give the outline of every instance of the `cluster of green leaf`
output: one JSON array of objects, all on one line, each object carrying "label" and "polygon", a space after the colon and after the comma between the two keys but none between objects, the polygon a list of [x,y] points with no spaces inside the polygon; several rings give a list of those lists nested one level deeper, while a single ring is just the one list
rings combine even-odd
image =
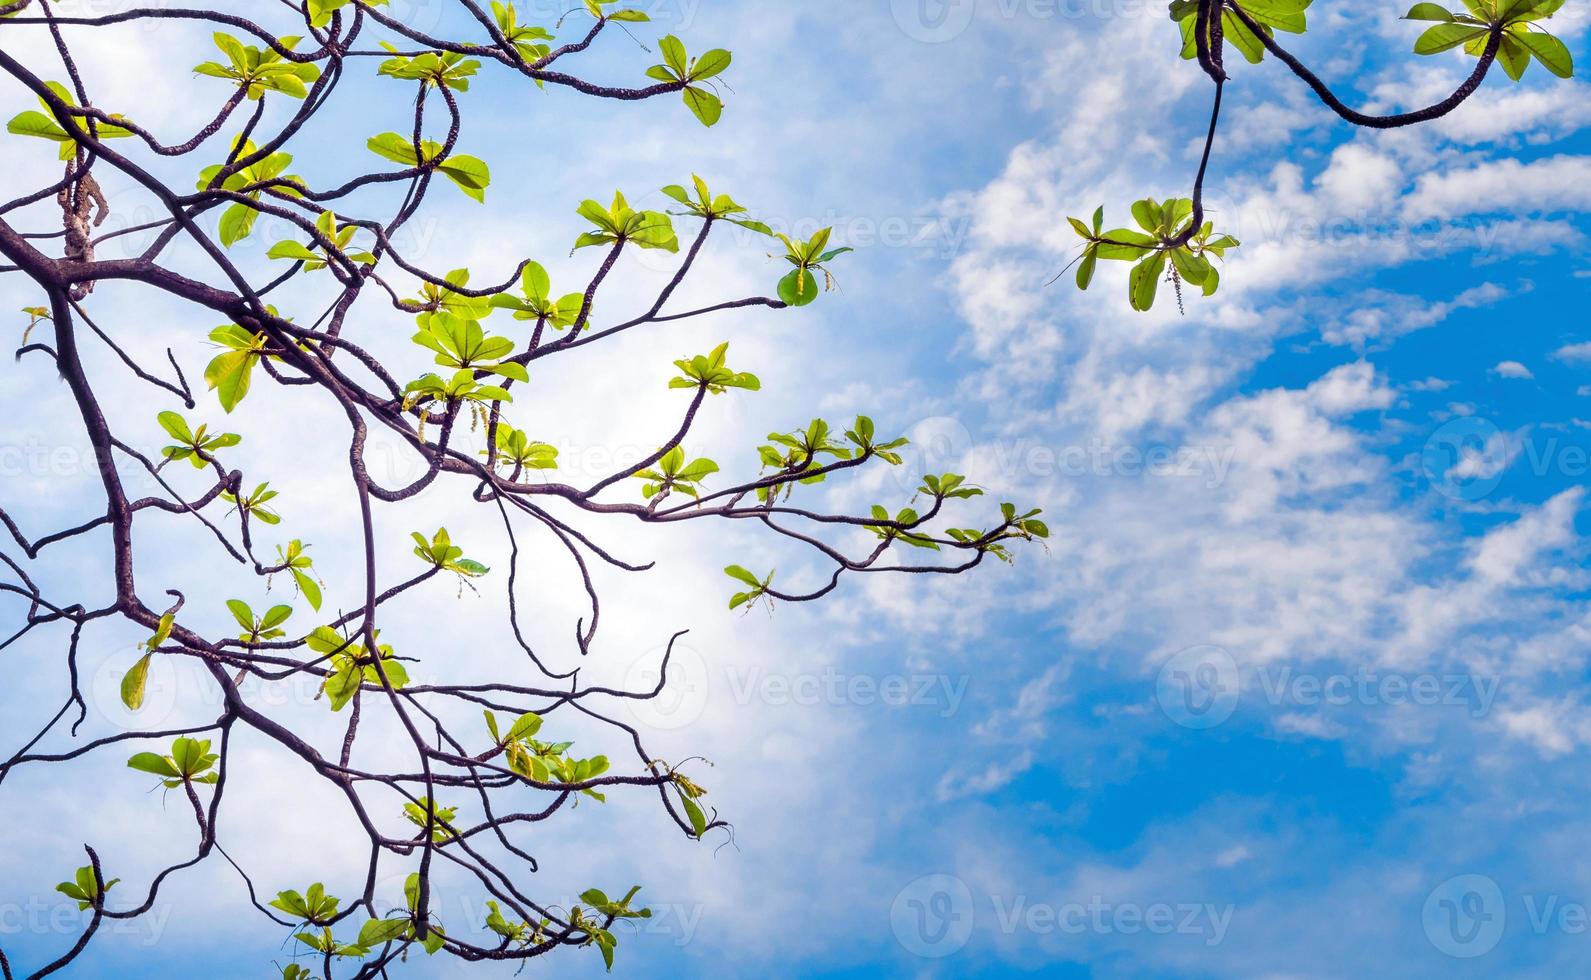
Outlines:
[{"label": "cluster of green leaf", "polygon": [[647,210],[639,211],[631,208],[622,192],[616,192],[612,205],[606,208],[597,201],[588,199],[579,206],[578,213],[596,226],[596,230],[579,235],[575,249],[620,243],[632,243],[642,248],[676,252],[680,249],[677,236],[668,213]]},{"label": "cluster of green leaf", "polygon": [[430,826],[433,842],[442,843],[451,840],[457,836],[457,830],[452,826],[457,814],[457,807],[447,807],[431,801],[429,797],[421,796],[416,802],[404,803],[403,810],[406,819],[423,830]]},{"label": "cluster of green leaf", "polygon": [[[528,469],[539,470],[557,469],[559,450],[549,444],[531,440],[525,432],[516,429],[505,422],[498,420],[495,438],[497,466],[517,472]],[[481,450],[479,455],[492,456],[487,450]]]},{"label": "cluster of green leaf", "polygon": [[149,752],[139,753],[130,758],[127,764],[129,768],[160,777],[165,788],[173,789],[196,783],[214,785],[219,781],[219,773],[211,771],[219,759],[218,755],[210,752],[211,741],[180,737],[172,743],[170,755],[163,756]]},{"label": "cluster of green leaf", "polygon": [[340,899],[327,895],[323,883],[314,883],[302,895],[294,890],[283,891],[269,904],[296,920],[311,925],[327,925],[337,916]]},{"label": "cluster of green leaf", "polygon": [[571,910],[569,922],[572,927],[586,933],[588,938],[581,946],[596,945],[600,950],[607,968],[611,972],[617,939],[612,932],[600,923],[620,919],[646,919],[652,917],[651,909],[631,909],[630,904],[641,887],[635,886],[621,899],[613,902],[602,890],[592,889],[583,892],[580,897],[598,918],[589,917],[583,907],[576,904]]},{"label": "cluster of green leaf", "polygon": [[776,571],[770,571],[766,577],[760,579],[746,568],[738,565],[731,565],[724,568],[725,574],[747,586],[749,591],[736,593],[729,599],[729,608],[733,610],[745,604],[749,610],[759,600],[768,594]]},{"label": "cluster of green leaf", "polygon": [[1176,198],[1161,202],[1149,197],[1133,203],[1131,211],[1142,231],[1126,228],[1103,231],[1104,208],[1096,209],[1090,225],[1076,218],[1068,219],[1074,230],[1086,241],[1076,274],[1077,287],[1086,290],[1092,281],[1098,259],[1136,262],[1129,277],[1129,297],[1133,310],[1146,311],[1153,306],[1163,276],[1176,287],[1180,304],[1182,281],[1200,287],[1205,297],[1216,293],[1221,276],[1209,258],[1222,259],[1228,249],[1239,247],[1239,242],[1229,235],[1214,236],[1213,224],[1208,221],[1190,232],[1188,223],[1193,211],[1192,199]]},{"label": "cluster of green leaf", "polygon": [[[632,908],[631,904],[641,888],[635,885],[622,899],[614,901],[599,889],[589,889],[579,896],[590,910],[576,904],[571,910],[569,921],[572,928],[585,934],[586,938],[580,946],[598,946],[610,973],[618,938],[603,923],[618,920],[651,918],[652,910],[645,908]],[[550,920],[544,918],[534,927],[527,922],[509,922],[497,902],[488,900],[485,924],[488,929],[503,939],[506,944],[526,947],[540,944],[546,940],[546,929]]]},{"label": "cluster of green leaf", "polygon": [[382,675],[394,690],[403,689],[409,682],[408,673],[390,645],[378,643],[376,655],[371,655],[365,647],[330,627],[324,626],[316,629],[306,639],[306,644],[313,651],[329,658],[332,671],[321,686],[333,712],[339,712],[363,686],[382,689]]},{"label": "cluster of green leaf", "polygon": [[[533,738],[541,729],[543,719],[534,713],[523,713],[505,732],[494,714],[487,710],[484,715],[487,728],[495,745],[503,751],[509,768],[524,778],[543,784],[554,782],[567,784],[580,783],[596,778],[609,769],[609,759],[600,755],[585,759],[574,758],[567,754],[572,742],[547,743]],[[593,789],[585,788],[581,793],[603,802],[606,796]]]},{"label": "cluster of green leaf", "polygon": [[[1306,29],[1305,12],[1313,0],[1236,0],[1237,4],[1257,23],[1269,38],[1277,29],[1301,35]],[[1224,4],[1221,8],[1220,26],[1224,39],[1234,45],[1249,62],[1257,64],[1263,60],[1265,50],[1258,36]],[[1189,59],[1196,57],[1198,45],[1197,26],[1198,0],[1174,0],[1170,5],[1170,18],[1179,23],[1183,36],[1182,58]]]},{"label": "cluster of green leaf", "polygon": [[[460,291],[468,288],[470,280],[469,269],[455,269],[443,276],[443,285],[426,280],[421,282],[418,295],[403,304],[405,309],[421,315],[441,311],[451,313],[462,318],[481,320],[491,315],[493,305],[488,298],[468,295]],[[417,322],[423,328],[426,321],[417,317]]]},{"label": "cluster of green leaf", "polygon": [[760,380],[753,374],[746,372],[736,372],[726,366],[727,352],[729,344],[725,341],[707,355],[698,355],[688,359],[675,360],[675,365],[681,370],[681,375],[670,380],[669,385],[670,389],[705,389],[710,394],[721,395],[731,388],[753,391],[758,391],[761,387]]},{"label": "cluster of green leaf", "polygon": [[921,519],[916,510],[910,507],[902,509],[892,518],[886,508],[881,505],[874,505],[870,511],[874,519],[881,522],[894,522],[868,525],[869,529],[884,542],[899,541],[914,547],[938,551],[940,546],[931,539],[908,529],[916,527]]},{"label": "cluster of green leaf", "polygon": [[1451,12],[1435,2],[1416,3],[1404,17],[1410,20],[1436,22],[1415,41],[1415,54],[1431,55],[1462,46],[1467,54],[1478,57],[1483,53],[1494,27],[1500,29],[1501,38],[1496,57],[1510,78],[1519,81],[1533,58],[1560,79],[1573,76],[1573,58],[1566,45],[1555,36],[1541,29],[1535,22],[1550,18],[1563,6],[1564,0],[1463,0],[1467,12]]},{"label": "cluster of green leaf", "polygon": [[412,338],[413,342],[434,352],[436,364],[446,368],[493,374],[520,382],[529,382],[528,372],[522,364],[505,360],[514,352],[514,342],[506,338],[486,335],[479,321],[460,317],[445,311],[420,315],[421,329]]},{"label": "cluster of green leaf", "polygon": [[[338,226],[334,212],[326,211],[316,220],[316,228],[326,241],[335,246],[336,252],[348,261],[372,266],[377,263],[376,257],[368,250],[350,248],[354,237],[360,229],[355,225]],[[303,271],[316,271],[326,268],[332,262],[331,251],[317,238],[307,246],[293,240],[285,240],[277,243],[268,250],[267,257],[274,260],[286,259],[303,263]]]},{"label": "cluster of green leaf", "polygon": [[277,545],[277,566],[292,576],[297,590],[316,612],[320,609],[322,600],[321,585],[313,574],[313,559],[305,553],[307,548],[300,540],[294,539],[285,546]]},{"label": "cluster of green leaf", "polygon": [[21,345],[26,347],[32,332],[39,323],[52,321],[53,319],[48,308],[39,306],[21,308],[21,312],[29,316],[29,322],[22,333]]},{"label": "cluster of green leaf", "polygon": [[[873,422],[865,417],[858,417],[854,428],[844,433],[850,445],[834,440],[828,421],[814,418],[805,428],[786,433],[774,432],[768,434],[769,443],[757,448],[763,472],[782,477],[799,477],[799,484],[808,485],[823,482],[828,474],[819,471],[833,463],[852,459],[868,450],[893,465],[898,465],[901,457],[892,451],[907,444],[907,439],[898,439],[879,446],[873,445]],[[796,482],[788,481],[773,485],[763,484],[757,488],[758,500],[767,503],[791,496]]]},{"label": "cluster of green leaf", "polygon": [[[497,28],[507,42],[512,45],[525,62],[533,64],[548,56],[551,52],[550,42],[554,39],[554,35],[543,28],[531,25],[521,25],[518,21],[518,12],[513,4],[492,0],[491,6]],[[538,79],[537,85],[544,85]]]},{"label": "cluster of green leaf", "polygon": [[59,883],[56,887],[57,891],[78,902],[80,910],[87,910],[101,904],[103,894],[109,891],[121,879],[112,879],[105,882],[102,890],[99,886],[92,866],[85,866],[76,870],[73,881]]},{"label": "cluster of green leaf", "polygon": [[416,545],[414,552],[417,557],[443,571],[451,572],[465,578],[481,577],[489,573],[489,568],[481,563],[464,557],[463,549],[453,544],[446,528],[440,528],[429,541],[419,532],[411,532]]},{"label": "cluster of green leaf", "polygon": [[196,430],[190,428],[188,422],[179,414],[173,411],[163,411],[157,417],[159,424],[178,444],[162,448],[161,454],[166,461],[171,462],[187,459],[196,469],[204,469],[217,451],[239,445],[242,441],[241,436],[233,433],[210,435],[207,425],[201,423]]},{"label": "cluster of green leaf", "polygon": [[543,918],[537,926],[533,927],[526,921],[510,922],[503,914],[499,904],[495,901],[488,900],[485,924],[488,929],[503,939],[506,944],[527,947],[539,944],[545,940],[545,929],[551,920]]},{"label": "cluster of green leaf", "polygon": [[482,384],[478,381],[473,370],[467,368],[458,370],[449,379],[433,373],[427,374],[405,386],[404,409],[408,410],[418,407],[423,408],[439,402],[446,406],[465,404],[477,412],[477,422],[483,417],[487,406],[495,402],[510,403],[513,399],[511,394],[502,386]]},{"label": "cluster of green leaf", "polygon": [[[1042,511],[1036,508],[1019,515],[1013,503],[1000,504],[1004,524],[990,531],[952,527],[944,533],[957,545],[993,555],[1009,564],[1013,559],[1005,541],[1016,539],[1030,541],[1048,539],[1050,529],[1038,518]],[[917,508],[907,506],[892,516],[883,505],[874,505],[870,510],[875,523],[863,525],[886,544],[897,541],[920,549],[940,551],[940,543],[919,529],[923,519]],[[917,495],[933,498],[935,509],[945,500],[982,497],[983,489],[967,483],[965,477],[957,474],[925,475]],[[799,437],[800,447],[790,451],[797,458],[815,459],[821,452],[848,459],[853,451],[826,439],[827,425],[818,420],[805,432],[782,437],[794,441]],[[762,578],[740,565],[729,565],[724,573],[747,587],[746,591],[733,593],[728,608],[751,607],[770,595],[773,572]],[[885,449],[872,446],[873,425],[866,417],[857,419],[860,431],[847,431],[847,436],[865,452],[871,447],[873,455],[894,456]],[[891,449],[905,444],[905,439],[885,444]],[[802,483],[823,479],[821,474]],[[900,463],[897,455],[891,462]]]},{"label": "cluster of green leaf", "polygon": [[901,465],[902,457],[895,451],[909,445],[909,439],[901,437],[882,443],[875,442],[876,432],[875,422],[868,416],[857,416],[851,429],[847,430],[845,434],[848,441],[857,447],[855,452],[864,455],[875,456],[892,465]]},{"label": "cluster of green leaf", "polygon": [[414,138],[387,131],[367,140],[367,148],[377,155],[411,169],[424,168],[433,169],[449,179],[465,194],[480,203],[485,204],[485,193],[490,183],[490,170],[485,162],[474,156],[454,153],[443,158],[443,144],[427,139],[421,139],[417,154]]},{"label": "cluster of green leaf", "polygon": [[[903,508],[892,518],[886,508],[881,505],[873,505],[871,514],[879,523],[867,527],[885,543],[899,541],[912,547],[936,551],[940,550],[940,544],[928,536],[914,530],[922,519],[914,507]],[[938,475],[926,474],[916,494],[932,499],[936,508],[944,501],[955,499],[970,499],[984,495],[984,489],[966,482],[965,476],[947,473]],[[982,533],[963,530],[947,532],[960,544],[973,544],[983,537]],[[1030,516],[1036,516],[1040,511],[1034,510]]]},{"label": "cluster of green leaf", "polygon": [[[662,193],[683,205],[687,210],[675,213],[710,220],[724,220],[758,233],[779,239],[786,249],[783,259],[794,267],[778,284],[777,293],[782,302],[794,307],[805,306],[815,301],[822,292],[835,289],[835,279],[825,264],[843,254],[854,251],[851,247],[828,248],[833,232],[832,228],[819,229],[809,240],[803,241],[775,232],[765,223],[748,217],[749,210],[724,193],[715,196],[701,177],[693,174],[691,189],[678,185],[662,187]],[[823,277],[823,289],[818,286],[818,275]]]},{"label": "cluster of green leaf", "polygon": [[785,259],[796,268],[779,282],[778,297],[789,306],[796,307],[808,305],[816,300],[820,294],[816,274],[821,273],[824,280],[824,291],[835,289],[835,279],[825,264],[838,256],[855,250],[847,246],[828,249],[832,234],[832,228],[823,228],[805,242],[794,240],[783,234],[776,235],[786,247]]},{"label": "cluster of green leaf", "polygon": [[224,501],[231,503],[242,520],[254,519],[269,525],[278,525],[281,521],[281,516],[267,505],[280,494],[276,491],[270,490],[268,483],[260,483],[252,492],[246,495],[235,494],[230,491],[223,491],[221,496]]},{"label": "cluster of green leaf", "polygon": [[724,220],[764,235],[773,236],[773,231],[765,223],[741,216],[749,213],[748,209],[738,204],[727,194],[713,195],[702,177],[692,174],[694,196],[681,185],[669,185],[661,189],[663,193],[686,207],[687,211],[680,214],[689,214],[707,220]]},{"label": "cluster of green leaf", "polygon": [[689,57],[682,41],[674,35],[668,35],[660,40],[659,45],[664,61],[646,70],[648,77],[668,83],[681,83],[684,102],[704,125],[710,127],[716,124],[722,116],[723,104],[716,91],[702,85],[731,67],[732,56],[729,51],[721,49],[710,50],[698,57]]},{"label": "cluster of green leaf", "polygon": [[[321,954],[347,959],[361,959],[391,942],[418,942],[429,956],[439,952],[447,936],[437,921],[426,921],[426,935],[419,937],[417,922],[420,917],[420,875],[413,873],[404,882],[404,897],[407,903],[407,913],[364,921],[359,939],[351,943],[338,942],[331,929],[340,900],[326,894],[326,886],[316,882],[303,894],[284,890],[271,905],[305,926],[320,926],[320,932],[300,931],[293,938]],[[292,975],[282,972],[286,980],[307,980],[307,973]]]},{"label": "cluster of green leaf", "polygon": [[1034,508],[1018,516],[1016,505],[1008,502],[1000,504],[1002,515],[1007,526],[1002,530],[950,529],[946,532],[949,537],[964,545],[975,546],[1009,564],[1014,561],[1007,545],[1000,543],[1008,540],[1039,541],[1046,540],[1050,533],[1047,524],[1037,518],[1043,511]]},{"label": "cluster of green leaf", "polygon": [[705,458],[687,462],[686,455],[682,447],[676,446],[661,457],[654,468],[643,469],[633,477],[644,481],[641,495],[648,500],[660,500],[674,491],[696,498],[700,497],[701,481],[719,470],[718,463]]},{"label": "cluster of green leaf", "polygon": [[[298,63],[286,58],[273,48],[248,45],[227,33],[218,32],[213,35],[214,44],[227,58],[227,64],[212,61],[203,63],[192,69],[198,74],[234,81],[245,90],[247,99],[259,101],[267,91],[280,93],[295,99],[304,99],[308,93],[307,85],[319,80],[321,72],[318,66],[310,62]],[[277,39],[281,47],[292,50],[302,38],[295,36],[285,36]]]},{"label": "cluster of green leaf", "polygon": [[210,389],[216,391],[224,411],[230,414],[249,393],[254,367],[265,356],[268,340],[263,332],[253,332],[237,324],[228,324],[215,328],[209,335],[209,339],[224,350],[206,366],[204,377]]},{"label": "cluster of green leaf", "polygon": [[[360,960],[392,942],[417,943],[431,956],[443,949],[446,939],[444,928],[430,916],[426,916],[425,935],[420,934],[421,913],[419,908],[420,878],[419,873],[411,873],[405,881],[406,909],[388,917],[367,919],[354,943],[345,943],[336,939],[329,923],[336,917],[339,900],[325,895],[323,886],[317,882],[302,896],[295,891],[282,891],[271,905],[308,926],[320,926],[320,932],[305,930],[295,934],[295,938],[309,948],[325,956]],[[307,971],[292,975],[284,970],[284,980],[308,980]]]},{"label": "cluster of green leaf", "polygon": [[521,296],[501,292],[490,298],[489,307],[511,310],[514,319],[544,322],[559,331],[574,326],[579,318],[584,302],[584,294],[579,292],[568,293],[554,301],[549,274],[540,263],[532,261],[527,263],[521,274]]},{"label": "cluster of green leaf", "polygon": [[400,80],[419,81],[426,86],[444,87],[456,91],[468,91],[470,78],[474,76],[481,66],[481,62],[456,52],[428,52],[412,57],[401,54],[395,46],[383,40],[382,47],[392,53],[393,57],[383,62],[378,71],[380,75],[392,77]]},{"label": "cluster of green leaf", "polygon": [[[219,182],[219,188],[245,197],[254,202],[259,201],[269,183],[274,193],[290,197],[301,197],[307,185],[300,176],[284,173],[293,161],[292,155],[278,150],[230,173]],[[246,203],[234,202],[223,211],[219,225],[219,232],[222,244],[229,248],[250,235],[260,212]],[[229,160],[242,160],[254,157],[259,149],[253,142],[240,136],[232,142]],[[215,164],[203,169],[196,186],[201,191],[209,190],[225,168],[226,164]]]},{"label": "cluster of green leaf", "polygon": [[287,634],[281,627],[293,614],[293,607],[283,604],[272,606],[263,615],[257,616],[249,605],[241,600],[227,600],[227,607],[242,630],[238,638],[245,643],[252,644],[279,639]]},{"label": "cluster of green leaf", "polygon": [[[39,101],[45,112],[27,110],[12,118],[8,123],[7,131],[15,135],[45,139],[59,144],[59,159],[65,161],[73,158],[77,150],[77,141],[54,119],[50,105],[41,97]],[[132,133],[123,127],[95,121],[94,126],[99,140],[131,137]],[[46,83],[46,87],[60,100],[70,107],[76,108],[77,104],[73,95],[63,84],[51,81]],[[75,122],[86,131],[89,124],[85,118],[77,118]],[[112,118],[125,118],[112,113]]]}]

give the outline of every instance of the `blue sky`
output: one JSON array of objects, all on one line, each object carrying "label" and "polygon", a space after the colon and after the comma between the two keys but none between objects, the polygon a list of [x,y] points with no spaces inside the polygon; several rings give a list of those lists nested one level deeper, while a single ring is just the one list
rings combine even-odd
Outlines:
[{"label": "blue sky", "polygon": [[[1583,490],[1591,464],[1590,100],[1583,81],[1490,79],[1472,102],[1431,127],[1377,134],[1343,125],[1276,63],[1235,64],[1209,195],[1217,227],[1239,236],[1218,297],[1130,312],[1123,267],[1102,269],[1089,293],[1044,283],[1076,253],[1065,217],[1188,191],[1209,93],[1156,3],[961,1],[937,27],[908,2],[774,4],[657,0],[645,8],[695,49],[721,44],[736,52],[725,121],[704,132],[676,102],[610,106],[488,75],[466,95],[462,147],[494,167],[488,208],[438,191],[409,248],[435,269],[468,266],[486,281],[534,256],[571,284],[591,263],[568,255],[578,201],[622,188],[639,204],[696,171],[780,228],[830,226],[858,251],[835,264],[841,288],[801,314],[765,312],[643,333],[543,377],[548,441],[595,459],[651,439],[669,360],[725,339],[765,391],[717,406],[690,447],[728,460],[771,428],[863,411],[918,442],[910,464],[965,472],[996,495],[1045,507],[1051,546],[954,582],[852,581],[825,604],[726,616],[721,566],[733,560],[815,583],[822,570],[756,536],[602,529],[629,552],[661,558],[659,572],[608,582],[609,648],[591,680],[635,681],[669,631],[691,626],[682,698],[643,717],[664,757],[708,756],[712,800],[736,826],[734,847],[665,839],[652,808],[615,799],[538,837],[549,892],[642,884],[658,918],[621,942],[616,975],[1204,977],[1563,976],[1584,962],[1591,875],[1584,852],[1590,622]],[[192,829],[109,757],[73,769],[17,774],[0,791],[13,843],[0,857],[0,947],[25,966],[70,945],[75,919],[53,920],[54,893],[89,841],[131,882],[182,856]],[[238,880],[221,864],[179,878],[158,923],[97,939],[76,976],[255,976],[289,953],[282,934],[241,912]],[[221,842],[270,890],[356,878],[336,801],[256,743],[241,755]],[[1311,33],[1292,47],[1357,104],[1385,112],[1440,98],[1469,68],[1459,54],[1416,59],[1411,27],[1386,3],[1349,0],[1311,9]],[[302,438],[317,417],[295,394],[265,390],[226,422],[248,441],[335,593],[359,580],[335,559],[347,518],[329,507],[341,446]],[[92,473],[24,462],[28,449],[77,447],[68,401],[38,360],[0,368],[21,412],[7,437],[6,502],[39,529],[93,510]],[[169,134],[191,130],[199,110],[170,95],[208,51],[204,31],[132,28],[120,44],[85,42],[96,100]],[[439,652],[426,669],[478,677],[516,668],[494,627],[501,598],[439,591],[395,611],[386,629]],[[353,80],[295,152],[312,181],[364,166],[363,137],[403,123],[374,70]],[[204,362],[210,320],[107,283],[90,308],[145,353],[173,346],[193,377]],[[0,725],[8,739],[65,696],[56,635],[8,653]],[[680,303],[766,292],[778,276],[760,241],[730,236]],[[256,586],[192,561],[176,529],[148,535],[146,576],[181,583],[197,610]],[[495,564],[491,523],[450,497],[430,493],[389,523],[396,557],[412,524],[443,521]],[[140,636],[109,631],[84,654],[100,731],[123,724],[113,690]],[[35,563],[46,589],[94,585],[105,542],[93,538]],[[834,507],[904,504],[911,487],[886,474],[820,490]],[[638,79],[650,55],[616,34],[581,64],[593,78]],[[352,326],[373,348],[406,358],[406,326],[372,306]],[[150,395],[118,379],[135,445],[159,445]],[[638,304],[666,269],[626,263],[610,315]],[[175,674],[162,717],[204,717],[206,692]],[[10,144],[19,179],[43,184],[54,165],[48,150]],[[1551,23],[1583,62],[1588,15],[1573,1]],[[526,601],[560,625],[578,601],[553,581]],[[599,975],[596,953],[579,951],[527,971]],[[474,895],[442,886],[444,923],[479,916]],[[325,735],[324,712],[287,691],[280,710]],[[509,975],[505,971],[415,961],[413,976]],[[116,222],[149,205],[111,187]],[[409,0],[405,15],[438,24],[435,0]],[[463,621],[438,633],[433,610],[458,602]],[[35,302],[17,282],[0,280],[9,308]],[[0,108],[8,118],[29,101],[7,89]]]}]

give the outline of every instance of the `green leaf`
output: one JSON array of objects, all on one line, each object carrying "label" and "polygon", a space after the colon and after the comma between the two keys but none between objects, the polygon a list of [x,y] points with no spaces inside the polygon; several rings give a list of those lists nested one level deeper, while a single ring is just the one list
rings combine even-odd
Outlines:
[{"label": "green leaf", "polygon": [[26,110],[9,121],[7,131],[13,134],[47,139],[57,142],[72,142],[66,132],[51,118],[36,110]]},{"label": "green leaf", "polygon": [[525,713],[518,718],[508,732],[506,741],[521,741],[532,738],[539,732],[543,722],[542,718],[534,713]]},{"label": "green leaf", "polygon": [[437,168],[468,196],[480,203],[485,203],[485,192],[490,182],[490,171],[485,162],[473,156],[463,155],[448,156]]},{"label": "green leaf", "polygon": [[729,51],[721,49],[714,49],[703,54],[696,61],[689,74],[690,80],[695,81],[703,80],[719,74],[726,70],[731,64],[732,56]]},{"label": "green leaf", "polygon": [[223,246],[230,247],[249,236],[260,212],[243,203],[234,203],[223,212],[219,227],[219,232]]},{"label": "green leaf", "polygon": [[162,756],[149,752],[143,752],[135,755],[129,759],[127,764],[129,768],[161,777],[169,779],[182,777],[180,771],[174,766],[172,761]]},{"label": "green leaf", "polygon": [[144,655],[124,676],[121,685],[121,700],[131,710],[136,711],[140,709],[145,699],[147,679],[153,652]]},{"label": "green leaf", "polygon": [[707,828],[707,820],[701,807],[687,797],[681,797],[681,803],[687,815],[693,830],[697,838],[701,838]]},{"label": "green leaf", "polygon": [[667,67],[673,70],[677,77],[686,77],[688,67],[686,50],[684,45],[679,38],[673,35],[668,35],[659,40],[659,48]]},{"label": "green leaf", "polygon": [[1130,275],[1130,294],[1132,309],[1139,311],[1148,311],[1153,305],[1166,260],[1164,253],[1158,251],[1134,267]]},{"label": "green leaf", "polygon": [[811,304],[819,297],[820,291],[815,273],[809,269],[796,269],[785,276],[778,284],[778,293],[780,300],[793,307],[799,307]]},{"label": "green leaf", "polygon": [[322,593],[318,582],[308,573],[300,569],[294,568],[292,573],[298,588],[314,611],[319,611],[322,600]]},{"label": "green leaf", "polygon": [[245,630],[252,630],[255,624],[255,619],[252,609],[244,602],[235,599],[226,601],[227,607],[241,627]]},{"label": "green leaf", "polygon": [[165,431],[180,442],[189,443],[195,439],[186,421],[178,413],[170,411],[163,411],[157,416],[157,420]]},{"label": "green leaf", "polygon": [[720,120],[723,110],[722,101],[714,94],[704,89],[692,86],[683,90],[682,96],[685,103],[704,126],[712,127]]},{"label": "green leaf", "polygon": [[1414,52],[1421,55],[1431,55],[1457,47],[1477,38],[1486,36],[1488,29],[1467,24],[1455,23],[1441,23],[1428,29],[1415,41]]},{"label": "green leaf", "polygon": [[1436,3],[1428,2],[1417,3],[1404,15],[1404,19],[1430,21],[1446,23],[1454,21],[1454,15],[1446,9]]},{"label": "green leaf", "polygon": [[1496,59],[1510,78],[1518,82],[1528,67],[1531,56],[1530,52],[1511,35],[1505,34],[1502,39],[1497,52]]},{"label": "green leaf", "polygon": [[291,617],[293,610],[291,606],[285,605],[277,605],[268,610],[261,620],[261,626],[266,629],[272,629],[280,625]]},{"label": "green leaf", "polygon": [[409,920],[394,918],[392,919],[372,919],[367,921],[359,933],[358,945],[372,949],[402,937],[409,928]]},{"label": "green leaf", "polygon": [[1568,78],[1573,76],[1573,59],[1568,49],[1561,40],[1551,34],[1529,31],[1509,32],[1508,37],[1515,39],[1522,45],[1546,68],[1555,75],[1561,78]]},{"label": "green leaf", "polygon": [[1079,263],[1076,275],[1076,283],[1080,289],[1086,290],[1090,284],[1097,265],[1097,255],[1094,249],[1089,249]]},{"label": "green leaf", "polygon": [[229,351],[214,358],[206,368],[204,376],[209,387],[217,392],[224,411],[230,414],[249,392],[253,368],[258,355],[251,351]]}]

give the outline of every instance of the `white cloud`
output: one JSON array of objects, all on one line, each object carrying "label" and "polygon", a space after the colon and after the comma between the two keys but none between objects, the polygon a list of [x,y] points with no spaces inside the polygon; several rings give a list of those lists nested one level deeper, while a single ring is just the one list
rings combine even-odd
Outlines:
[{"label": "white cloud", "polygon": [[1560,214],[1591,210],[1591,158],[1566,155],[1525,162],[1513,159],[1487,161],[1465,168],[1423,175],[1418,178],[1415,189],[1402,203],[1403,212],[1413,220],[1496,212]]},{"label": "white cloud", "polygon": [[1583,342],[1563,346],[1554,351],[1553,357],[1564,362],[1576,364],[1591,362],[1591,342]]},{"label": "white cloud", "polygon": [[1527,367],[1518,361],[1507,360],[1498,363],[1491,369],[1493,373],[1503,378],[1512,379],[1533,379],[1534,375]]}]

